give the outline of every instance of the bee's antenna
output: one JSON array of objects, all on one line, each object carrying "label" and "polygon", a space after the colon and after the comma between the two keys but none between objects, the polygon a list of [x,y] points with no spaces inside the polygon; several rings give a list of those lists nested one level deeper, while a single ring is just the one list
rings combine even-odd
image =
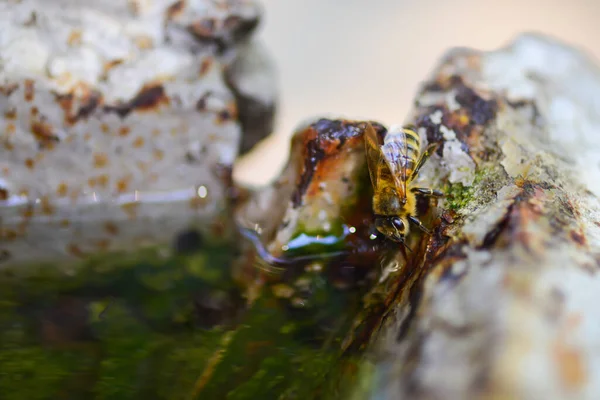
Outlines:
[{"label": "bee's antenna", "polygon": [[405,248],[409,250],[409,252],[413,253],[413,251],[404,241],[400,242],[403,244]]}]

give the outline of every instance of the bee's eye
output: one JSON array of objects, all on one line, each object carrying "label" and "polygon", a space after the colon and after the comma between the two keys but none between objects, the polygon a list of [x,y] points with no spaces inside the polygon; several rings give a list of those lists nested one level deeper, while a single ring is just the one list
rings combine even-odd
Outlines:
[{"label": "bee's eye", "polygon": [[405,228],[404,222],[399,218],[396,217],[392,219],[392,225],[401,232],[404,232]]}]

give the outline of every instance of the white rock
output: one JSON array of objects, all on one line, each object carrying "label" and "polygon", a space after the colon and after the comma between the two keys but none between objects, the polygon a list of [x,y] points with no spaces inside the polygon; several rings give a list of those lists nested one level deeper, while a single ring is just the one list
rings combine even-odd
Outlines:
[{"label": "white rock", "polygon": [[[540,35],[522,35],[506,48],[490,52],[457,50],[449,53],[434,72],[429,83],[439,83],[438,89],[426,89],[418,96],[412,116],[428,123],[424,130],[445,142],[441,163],[447,171],[436,178],[456,181],[462,177],[454,170],[465,164],[482,175],[460,212],[465,218],[456,220],[443,231],[449,238],[447,251],[436,249],[433,265],[423,266],[429,273],[424,277],[420,304],[412,304],[400,297],[398,309],[418,307],[407,334],[398,340],[397,326],[389,328],[386,338],[374,399],[416,398],[445,399],[490,398],[533,399],[600,399],[600,280],[598,255],[600,246],[600,68],[578,50]],[[443,93],[465,93],[464,98],[454,97],[461,107],[455,108]],[[454,123],[454,137],[443,132],[439,123]],[[444,112],[444,118],[427,119],[436,107]],[[498,107],[491,107],[490,98]]]},{"label": "white rock", "polygon": [[[131,248],[141,243],[170,243],[176,233],[192,224],[208,234],[229,220],[225,214],[228,173],[239,151],[242,132],[237,116],[238,108],[234,82],[227,81],[226,70],[252,52],[248,40],[259,17],[260,8],[253,2],[219,4],[206,0],[181,2],[178,9],[172,0],[108,0],[96,3],[82,0],[0,0],[0,238],[0,250],[11,255],[2,265],[74,259],[96,252]],[[257,88],[252,88],[255,71],[248,80],[242,70],[238,74],[244,90],[261,101],[274,96],[272,87],[263,75]],[[258,58],[252,62],[264,65],[269,62]],[[244,54],[240,55],[238,42],[243,42]]]}]

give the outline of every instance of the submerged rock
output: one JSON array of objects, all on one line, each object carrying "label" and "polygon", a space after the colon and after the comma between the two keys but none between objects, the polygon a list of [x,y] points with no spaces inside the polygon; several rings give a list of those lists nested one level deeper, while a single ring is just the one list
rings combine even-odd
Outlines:
[{"label": "submerged rock", "polygon": [[600,395],[597,377],[600,373],[599,297],[600,207],[598,184],[600,177],[600,69],[582,53],[551,38],[535,35],[522,35],[506,48],[490,52],[462,49],[449,52],[417,95],[415,108],[408,117],[429,140],[442,141],[438,159],[426,173],[433,186],[444,187],[447,194],[434,235],[427,240],[424,269],[419,278],[405,287],[397,298],[381,335],[373,342],[376,349],[375,384],[370,396],[380,399],[416,398],[439,399],[496,398],[593,399]]},{"label": "submerged rock", "polygon": [[[0,253],[2,266],[81,259],[93,254],[170,243],[178,232],[193,228],[208,236],[222,236],[230,227],[228,199],[231,189],[231,167],[240,150],[246,151],[269,132],[274,111],[275,89],[270,63],[264,52],[251,39],[260,17],[260,7],[254,2],[106,1],[96,4],[78,0],[28,1],[0,1],[0,23],[2,27],[0,50]],[[263,110],[259,117],[254,113],[259,104]]]}]

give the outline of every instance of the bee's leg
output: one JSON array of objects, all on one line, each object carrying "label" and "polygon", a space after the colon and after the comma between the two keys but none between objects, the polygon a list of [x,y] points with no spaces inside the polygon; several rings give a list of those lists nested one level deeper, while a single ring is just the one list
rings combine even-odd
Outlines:
[{"label": "bee's leg", "polygon": [[432,232],[422,224],[422,222],[417,218],[413,216],[409,216],[408,218],[410,222],[411,222],[424,232],[429,235],[431,235]]},{"label": "bee's leg", "polygon": [[411,191],[417,194],[430,197],[443,197],[444,193],[438,190],[427,188],[412,188]]},{"label": "bee's leg", "polygon": [[440,143],[435,143],[430,145],[429,145],[423,153],[422,153],[415,166],[410,177],[411,180],[414,180],[417,176],[421,168],[432,154],[434,153],[437,148],[439,144]]}]

